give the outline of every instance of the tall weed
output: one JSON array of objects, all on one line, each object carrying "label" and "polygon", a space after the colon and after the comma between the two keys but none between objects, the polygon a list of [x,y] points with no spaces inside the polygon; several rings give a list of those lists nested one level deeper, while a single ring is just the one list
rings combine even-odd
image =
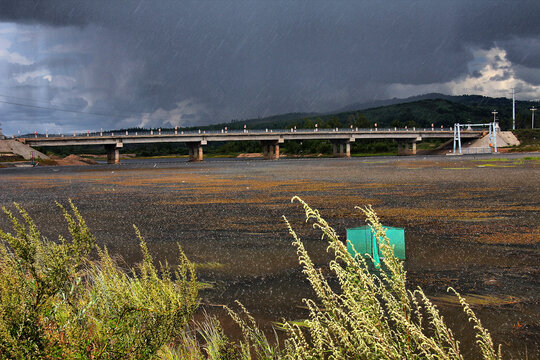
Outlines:
[{"label": "tall weed", "polygon": [[[319,229],[328,241],[328,250],[333,252],[335,257],[330,263],[330,268],[338,279],[339,289],[334,291],[320,269],[316,269],[303,244],[287,220],[285,220],[292,235],[302,269],[318,298],[304,300],[309,310],[309,318],[302,325],[285,323],[287,333],[285,359],[462,359],[459,343],[434,304],[429,299],[420,288],[413,290],[406,289],[406,274],[402,262],[394,256],[392,247],[377,216],[371,207],[360,208],[379,243],[383,258],[383,265],[380,271],[369,270],[371,261],[363,256],[352,256],[334,230],[319,214],[297,196],[292,199],[303,204],[307,221],[312,221],[314,227]],[[501,352],[495,350],[490,335],[465,301],[455,290],[451,289],[459,297],[464,309],[477,332],[477,343],[484,359],[501,359]]]},{"label": "tall weed", "polygon": [[[180,249],[180,265],[174,271],[166,264],[156,268],[140,233],[135,229],[144,259],[128,273],[119,267],[106,250],[95,247],[95,240],[75,206],[70,202],[70,212],[60,205],[71,236],[71,241],[61,238],[56,242],[45,240],[26,211],[16,204],[20,218],[5,208],[2,209],[12,222],[14,234],[0,230],[0,352],[3,359],[146,359],[155,357],[158,350],[178,336],[191,318],[198,305],[197,285],[194,268]],[[97,248],[98,260],[90,261],[90,251]]]}]

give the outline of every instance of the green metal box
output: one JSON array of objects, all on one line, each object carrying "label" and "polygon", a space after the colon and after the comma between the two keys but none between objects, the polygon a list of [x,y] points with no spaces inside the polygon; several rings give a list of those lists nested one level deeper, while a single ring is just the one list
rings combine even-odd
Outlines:
[{"label": "green metal box", "polygon": [[[382,253],[380,252],[379,245],[374,234],[369,226],[356,227],[358,228],[347,229],[347,251],[353,256],[369,254],[374,260],[376,265],[379,266],[381,261]],[[387,236],[394,251],[394,255],[399,259],[405,260],[405,236],[403,228],[393,227],[385,227]]]}]

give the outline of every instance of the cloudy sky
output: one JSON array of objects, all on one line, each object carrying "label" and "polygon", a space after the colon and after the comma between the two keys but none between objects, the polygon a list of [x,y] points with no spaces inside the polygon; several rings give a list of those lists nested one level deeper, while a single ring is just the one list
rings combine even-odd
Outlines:
[{"label": "cloudy sky", "polygon": [[150,127],[206,124],[297,111],[330,111],[353,103],[433,92],[452,94],[479,94],[497,97],[511,97],[511,88],[517,88],[519,100],[540,99],[540,1],[455,0],[305,1],[288,0],[243,1],[119,0],[0,0],[0,121],[3,132],[7,135],[28,132],[68,132],[138,126]]}]

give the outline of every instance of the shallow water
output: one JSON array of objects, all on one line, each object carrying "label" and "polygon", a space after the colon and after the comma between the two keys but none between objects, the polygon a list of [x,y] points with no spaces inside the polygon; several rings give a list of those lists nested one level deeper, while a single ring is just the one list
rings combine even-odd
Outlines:
[{"label": "shallow water", "polygon": [[[364,225],[360,213],[354,206],[372,204],[385,225],[406,228],[407,254],[406,266],[411,287],[422,286],[442,308],[449,321],[453,323],[467,353],[472,346],[471,331],[454,299],[447,296],[446,287],[452,286],[470,298],[483,323],[491,330],[496,343],[502,343],[505,357],[540,358],[540,308],[539,304],[540,242],[540,161],[504,155],[507,161],[487,161],[491,157],[435,157],[324,159],[282,159],[278,161],[220,159],[196,163],[173,159],[127,161],[118,166],[11,168],[0,169],[0,205],[9,206],[15,200],[30,212],[46,236],[54,239],[59,232],[66,233],[64,224],[53,202],[73,199],[100,243],[124,258],[128,265],[141,259],[132,224],[136,224],[144,235],[155,258],[176,263],[178,242],[192,261],[202,265],[199,277],[213,285],[212,289],[203,291],[203,309],[220,315],[229,327],[228,320],[215,305],[230,304],[237,298],[264,324],[283,319],[298,319],[306,316],[300,299],[312,295],[298,265],[295,252],[281,216],[285,214],[303,239],[316,264],[324,267],[330,256],[326,252],[326,244],[303,219],[301,205],[289,202],[292,196],[299,195],[322,214],[344,238],[346,228]],[[7,228],[7,219],[0,217],[0,228]]]}]

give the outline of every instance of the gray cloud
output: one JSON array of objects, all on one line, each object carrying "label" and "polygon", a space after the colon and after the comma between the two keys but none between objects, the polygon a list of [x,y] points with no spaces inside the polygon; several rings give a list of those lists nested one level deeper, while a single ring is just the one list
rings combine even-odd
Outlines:
[{"label": "gray cloud", "polygon": [[[13,44],[18,52],[36,62],[31,65],[10,65],[10,73],[20,73],[48,69],[55,76],[71,77],[76,80],[71,88],[60,88],[42,77],[34,83],[10,84],[20,96],[34,98],[48,84],[44,100],[71,103],[79,110],[126,114],[125,118],[97,118],[77,116],[69,126],[70,115],[65,113],[66,126],[79,129],[142,123],[145,117],[147,124],[206,123],[295,111],[326,111],[352,103],[385,97],[390,84],[410,84],[412,90],[424,84],[448,83],[467,74],[475,50],[497,47],[506,50],[507,59],[516,66],[516,75],[533,84],[538,84],[540,22],[536,19],[540,6],[537,1],[379,1],[112,1],[51,1],[3,0],[0,5],[0,21],[12,23],[29,32],[30,41]],[[0,111],[20,115],[29,112],[1,106]],[[185,108],[186,101],[198,104]]]}]

